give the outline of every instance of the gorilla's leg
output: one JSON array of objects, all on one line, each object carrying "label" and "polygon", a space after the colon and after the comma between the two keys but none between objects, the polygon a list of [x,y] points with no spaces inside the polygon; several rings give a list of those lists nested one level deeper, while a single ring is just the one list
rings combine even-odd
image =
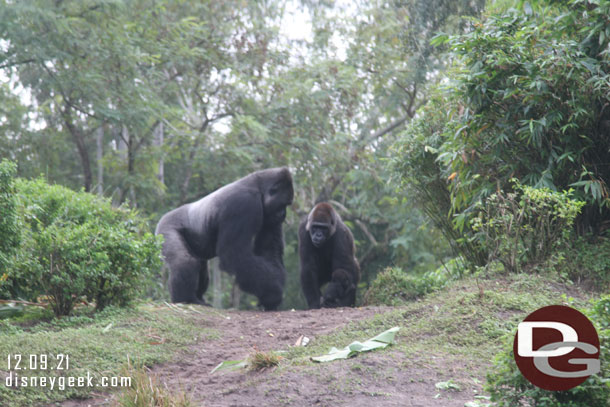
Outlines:
[{"label": "gorilla's leg", "polygon": [[203,295],[206,291],[208,287],[209,283],[209,275],[207,267],[207,261],[203,260],[201,263],[201,267],[199,273],[199,277],[197,289],[196,294],[196,298],[200,300],[205,304],[208,305],[203,298]]},{"label": "gorilla's leg", "polygon": [[317,271],[315,265],[310,264],[302,265],[301,278],[301,285],[309,307],[311,309],[316,308],[314,309],[320,308],[321,302],[321,298],[320,283],[317,275]]},{"label": "gorilla's leg", "polygon": [[[166,263],[170,269],[168,283],[172,303],[193,303],[207,305],[201,297],[207,288],[209,278],[207,274],[207,261],[196,257],[192,255],[182,235],[177,231],[164,232],[165,243],[163,247],[163,253]],[[204,274],[205,278],[201,279]]]}]

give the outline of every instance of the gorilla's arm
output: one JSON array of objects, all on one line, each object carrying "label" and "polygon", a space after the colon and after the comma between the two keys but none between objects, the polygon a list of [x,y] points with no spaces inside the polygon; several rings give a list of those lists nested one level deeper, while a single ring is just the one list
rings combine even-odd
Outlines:
[{"label": "gorilla's arm", "polygon": [[354,256],[354,246],[352,234],[347,227],[341,224],[337,228],[333,241],[332,269],[332,276],[331,281],[326,288],[323,297],[322,306],[327,307],[355,306],[356,289],[360,276],[359,266]]},{"label": "gorilla's arm", "polygon": [[307,302],[309,308],[320,308],[321,304],[321,292],[319,286],[320,286],[316,269],[315,261],[301,261],[301,283],[304,295],[305,295]]},{"label": "gorilla's arm", "polygon": [[192,246],[188,241],[183,231],[188,222],[188,206],[183,206],[170,212],[163,217],[157,226],[156,233],[164,235],[164,243],[162,249],[162,253],[164,257],[164,266],[170,270],[168,278],[170,294],[172,302],[194,303],[207,305],[203,298],[203,294],[207,288],[209,280],[206,260],[192,250]]},{"label": "gorilla's arm", "polygon": [[284,244],[282,228],[282,223],[270,224],[272,225],[264,224],[255,239],[254,248],[254,254],[257,256],[261,256],[270,261],[276,261],[283,266],[283,258]]},{"label": "gorilla's arm", "polygon": [[299,248],[301,285],[308,304],[308,308],[320,308],[321,295],[319,278],[318,277],[318,272],[316,248],[312,244],[308,233],[305,228],[305,224],[303,222],[299,228]]},{"label": "gorilla's arm", "polygon": [[[253,200],[249,202],[241,202],[232,208],[227,208],[225,215],[229,219],[240,218],[240,222],[223,221],[219,226],[217,246],[217,254],[220,260],[220,268],[236,276],[237,282],[241,289],[258,297],[263,307],[267,310],[272,310],[277,308],[281,302],[285,276],[285,271],[282,263],[281,250],[283,246],[279,246],[282,238],[281,233],[281,224],[277,227],[263,233],[257,238],[257,234],[263,226],[262,204]],[[260,256],[254,253],[255,245],[260,252]]]},{"label": "gorilla's arm", "polygon": [[345,270],[352,282],[356,283],[359,279],[359,267],[354,256],[354,247],[353,238],[346,226],[340,225],[337,229],[333,243],[333,249],[332,264],[331,268],[333,272],[340,269]]}]

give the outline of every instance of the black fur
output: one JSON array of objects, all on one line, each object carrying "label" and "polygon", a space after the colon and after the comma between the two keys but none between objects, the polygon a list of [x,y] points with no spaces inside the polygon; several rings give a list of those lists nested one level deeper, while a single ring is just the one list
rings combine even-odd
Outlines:
[{"label": "black fur", "polygon": [[[355,256],[354,240],[351,232],[331,205],[327,203],[319,203],[312,210],[306,219],[301,222],[299,229],[299,248],[302,288],[308,304],[309,308],[355,306],[356,289],[360,276],[359,265]],[[323,296],[321,292],[321,287],[328,282]]]},{"label": "black fur", "polygon": [[220,258],[220,268],[236,276],[236,281],[241,289],[258,297],[260,303],[266,311],[276,309],[282,301],[285,273],[283,261],[283,244],[282,225],[286,215],[286,207],[293,202],[292,178],[287,168],[273,168],[255,172],[219,189],[195,202],[183,205],[165,214],[158,223],[155,233],[164,235],[163,255],[170,274],[168,284],[172,302],[207,304],[202,298],[209,284],[207,260],[217,256]]}]

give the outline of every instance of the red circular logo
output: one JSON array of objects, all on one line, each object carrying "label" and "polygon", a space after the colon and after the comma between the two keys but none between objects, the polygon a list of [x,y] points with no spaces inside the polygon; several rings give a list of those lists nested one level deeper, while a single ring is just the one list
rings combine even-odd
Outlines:
[{"label": "red circular logo", "polygon": [[598,373],[600,369],[599,358],[600,343],[597,333],[593,325],[585,315],[570,307],[559,305],[552,305],[537,310],[527,316],[519,325],[514,341],[513,348],[515,360],[520,371],[532,384],[545,390],[558,391],[564,391],[580,385],[592,374]]}]

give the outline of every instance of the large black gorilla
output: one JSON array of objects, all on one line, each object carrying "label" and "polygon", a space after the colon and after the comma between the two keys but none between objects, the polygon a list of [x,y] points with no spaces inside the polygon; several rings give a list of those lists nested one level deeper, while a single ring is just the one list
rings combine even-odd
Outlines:
[{"label": "large black gorilla", "polygon": [[206,260],[219,256],[220,268],[236,276],[236,281],[241,289],[258,297],[260,303],[266,311],[275,309],[281,304],[286,271],[283,262],[283,248],[282,224],[286,215],[286,207],[292,203],[294,194],[291,174],[287,168],[273,168],[255,172],[219,189],[195,202],[183,205],[165,214],[158,223],[156,233],[165,236],[162,251],[169,273],[169,289],[172,302],[206,304],[203,297],[209,282]]},{"label": "large black gorilla", "polygon": [[[360,269],[355,254],[355,248],[352,234],[348,227],[344,224],[339,215],[330,204],[324,202],[316,205],[309,214],[301,223],[299,229],[299,248],[302,288],[308,304],[309,308],[355,306],[356,289],[360,276]],[[326,283],[328,284],[322,297],[321,295],[321,287]]]}]

